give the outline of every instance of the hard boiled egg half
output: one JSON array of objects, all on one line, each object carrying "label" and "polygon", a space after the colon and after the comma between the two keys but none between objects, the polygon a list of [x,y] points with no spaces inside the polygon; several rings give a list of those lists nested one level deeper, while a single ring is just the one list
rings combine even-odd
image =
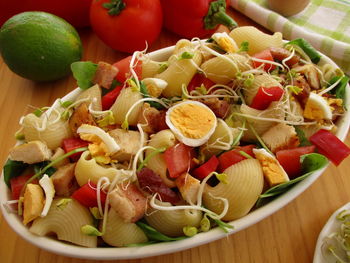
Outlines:
[{"label": "hard boiled egg half", "polygon": [[175,135],[178,140],[188,146],[195,147],[202,145],[207,142],[210,137],[214,132],[217,125],[217,120],[215,115],[211,109],[201,102],[188,100],[188,101],[181,102],[169,108],[166,114],[166,123],[171,130]]},{"label": "hard boiled egg half", "polygon": [[332,110],[327,101],[324,97],[313,92],[311,92],[305,106],[304,113],[304,117],[312,120],[331,120],[332,118]]}]

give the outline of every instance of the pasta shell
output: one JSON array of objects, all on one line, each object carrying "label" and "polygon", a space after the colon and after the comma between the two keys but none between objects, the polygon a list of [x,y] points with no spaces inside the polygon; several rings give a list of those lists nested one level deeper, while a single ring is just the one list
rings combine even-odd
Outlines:
[{"label": "pasta shell", "polygon": [[223,210],[224,206],[222,201],[214,198],[216,197],[227,198],[229,205],[228,211],[222,219],[226,221],[230,221],[242,217],[248,213],[255,203],[262,192],[264,183],[263,172],[259,161],[255,159],[246,159],[231,166],[224,171],[228,178],[228,183],[226,184],[221,182],[214,187],[206,185],[203,197],[203,202],[206,207],[219,215]]}]

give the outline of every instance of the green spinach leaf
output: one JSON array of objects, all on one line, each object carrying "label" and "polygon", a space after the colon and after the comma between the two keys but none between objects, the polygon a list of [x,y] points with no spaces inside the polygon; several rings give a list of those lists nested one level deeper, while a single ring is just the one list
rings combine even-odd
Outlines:
[{"label": "green spinach leaf", "polygon": [[312,45],[304,39],[303,38],[299,38],[286,43],[286,45],[295,45],[300,47],[309,57],[314,64],[316,64],[320,61],[321,57],[321,56],[314,47],[310,46]]},{"label": "green spinach leaf", "polygon": [[82,89],[85,90],[89,88],[93,85],[93,79],[97,69],[97,64],[88,61],[82,62],[84,61],[79,61],[71,64],[71,68],[74,77],[77,81],[78,86]]},{"label": "green spinach leaf", "polygon": [[333,85],[335,83],[340,79],[341,79],[339,83],[336,86],[336,87],[331,90],[330,93],[335,94],[336,98],[343,99],[343,100],[345,99],[345,95],[346,87],[349,81],[349,77],[345,76],[336,76],[332,78],[329,82],[329,86]]},{"label": "green spinach leaf", "polygon": [[10,182],[11,179],[20,175],[29,165],[20,161],[15,161],[8,159],[3,169],[4,175],[4,180],[6,184],[9,188],[11,187]]}]

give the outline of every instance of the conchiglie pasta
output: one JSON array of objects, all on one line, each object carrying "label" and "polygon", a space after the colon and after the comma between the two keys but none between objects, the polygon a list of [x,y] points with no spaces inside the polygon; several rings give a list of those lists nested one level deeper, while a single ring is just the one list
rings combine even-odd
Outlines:
[{"label": "conchiglie pasta", "polygon": [[[160,232],[166,235],[173,237],[182,236],[184,235],[183,230],[184,227],[189,226],[198,227],[202,218],[202,212],[198,210],[186,209],[166,211],[160,210],[149,209],[148,213],[145,217],[148,224]],[[169,207],[173,205],[167,202],[156,201],[158,205]]]},{"label": "conchiglie pasta", "polygon": [[66,138],[72,137],[72,133],[70,128],[68,122],[61,119],[60,112],[53,110],[48,118],[45,113],[38,117],[31,113],[25,116],[22,121],[23,133],[27,142],[31,141],[38,140],[45,142],[49,148],[53,150],[61,146],[62,140]]},{"label": "conchiglie pasta", "polygon": [[263,75],[259,75],[255,76],[253,82],[251,86],[244,89],[244,94],[245,100],[247,105],[250,105],[257,92],[260,87],[267,87],[265,88],[272,87],[282,87],[279,82],[270,75],[268,74],[261,74]]},{"label": "conchiglie pasta", "polygon": [[321,71],[323,74],[324,82],[325,80],[328,84],[333,77],[337,76],[342,75],[342,73],[340,69],[335,67],[332,65],[328,63],[325,63],[325,64],[321,66]]},{"label": "conchiglie pasta", "polygon": [[[150,158],[147,164],[147,167],[157,173],[162,179],[165,184],[169,187],[175,187],[176,185],[174,181],[170,180],[167,176],[167,167],[162,153],[158,153]],[[161,148],[163,147],[168,148],[175,145],[176,141],[175,135],[169,130],[162,130],[151,137],[150,141],[148,145],[153,147],[156,148]],[[149,149],[146,152],[146,158],[155,150]]]},{"label": "conchiglie pasta", "polygon": [[[279,120],[283,120],[285,115],[283,109],[283,105],[279,102],[272,102],[269,107],[265,110],[257,110],[250,107],[243,103],[240,108],[241,113],[247,115],[252,116],[252,118],[246,117],[247,121],[254,129],[258,135],[262,135],[266,131],[272,126],[276,124],[276,122],[271,120],[267,120],[259,119],[257,118],[266,118]],[[255,136],[248,125],[247,129],[244,133],[243,140],[248,141],[257,141]]]},{"label": "conchiglie pasta", "polygon": [[224,207],[223,201],[214,197],[224,198],[228,200],[229,206],[228,211],[222,220],[229,221],[240,218],[248,213],[254,205],[263,189],[264,181],[262,168],[258,160],[254,159],[246,159],[227,168],[224,172],[227,176],[228,180],[228,184],[220,183],[214,187],[207,185],[204,192],[203,198],[203,202],[206,207],[218,214],[219,214],[223,211]]},{"label": "conchiglie pasta", "polygon": [[112,167],[105,167],[100,165],[96,163],[95,159],[91,158],[89,151],[83,152],[76,165],[75,170],[75,177],[79,185],[82,186],[90,181],[96,184],[101,177],[107,177],[111,182],[116,176],[120,176],[120,181],[130,177],[130,172],[123,170],[118,170]]},{"label": "conchiglie pasta", "polygon": [[235,78],[237,73],[240,72],[245,71],[250,69],[250,62],[245,56],[237,54],[225,54],[227,55],[218,56],[210,59],[204,62],[201,66],[201,68],[209,79],[218,84],[227,84]]},{"label": "conchiglie pasta", "polygon": [[221,119],[218,119],[217,126],[214,132],[209,139],[205,145],[201,146],[201,151],[208,157],[219,154],[221,151],[228,150],[232,147],[232,144],[235,138],[239,133],[240,131],[236,128],[232,128],[227,125],[226,122]]},{"label": "conchiglie pasta", "polygon": [[[176,53],[169,58],[169,65],[167,69],[163,72],[154,76],[154,77],[165,80],[169,85],[163,90],[162,95],[166,97],[182,96],[182,86],[185,85],[187,86],[195,74],[202,60],[201,52],[197,49],[194,49],[191,44],[190,46],[184,44],[184,47],[178,49],[178,51],[175,47]],[[181,53],[187,52],[194,55],[192,59],[181,59]]]},{"label": "conchiglie pasta", "polygon": [[228,35],[233,38],[239,47],[244,41],[249,42],[249,46],[248,55],[252,55],[266,49],[270,47],[282,47],[283,45],[282,35],[279,31],[271,35],[264,33],[256,28],[252,26],[245,26],[241,27],[238,27],[232,30]]},{"label": "conchiglie pasta", "polygon": [[134,223],[125,223],[117,214],[114,209],[110,209],[108,213],[106,227],[105,232],[102,236],[102,239],[109,245],[117,247],[122,247],[130,244],[143,243],[147,242],[148,239],[144,232]]},{"label": "conchiglie pasta", "polygon": [[[127,114],[132,106],[134,107],[131,111],[129,115],[127,120],[129,125],[136,125],[138,121],[139,115],[140,115],[143,103],[140,103],[137,102],[142,99],[142,95],[137,91],[133,91],[133,89],[131,88],[124,88],[120,93],[114,104],[112,106],[110,110],[113,112],[116,124],[121,124],[125,121],[126,117]],[[138,103],[138,104],[134,106],[137,103]]]},{"label": "conchiglie pasta", "polygon": [[101,90],[98,84],[97,84],[80,93],[76,99],[76,101],[78,101],[84,99],[88,99],[88,104],[90,104],[91,102],[92,108],[93,110],[100,111],[102,110],[101,98],[102,94],[101,95]]},{"label": "conchiglie pasta", "polygon": [[88,209],[80,204],[79,202],[73,199],[54,199],[48,213],[45,217],[35,219],[32,225],[28,230],[32,233],[41,236],[45,236],[54,233],[56,234],[58,239],[70,242],[74,244],[86,247],[97,247],[97,236],[90,236],[86,235],[81,232],[81,227],[85,225],[90,225],[93,220],[92,216]]}]

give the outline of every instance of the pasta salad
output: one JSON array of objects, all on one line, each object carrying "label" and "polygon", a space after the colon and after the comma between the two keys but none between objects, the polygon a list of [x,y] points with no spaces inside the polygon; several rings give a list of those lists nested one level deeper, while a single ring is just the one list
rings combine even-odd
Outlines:
[{"label": "pasta salad", "polygon": [[31,233],[41,236],[54,235],[57,239],[86,247],[109,246],[117,247],[145,245],[154,243],[180,240],[217,227],[228,233],[234,226],[234,220],[240,218],[289,190],[294,185],[325,165],[330,160],[337,165],[350,154],[350,149],[333,134],[337,129],[337,119],[346,111],[345,96],[348,79],[341,70],[329,64],[319,63],[321,55],[303,39],[284,42],[280,33],[268,35],[252,27],[239,27],[228,33],[215,33],[206,42],[196,39],[178,41],[167,61],[155,61],[143,50],[112,65],[107,63],[75,62],[71,66],[79,87],[68,100],[59,99],[50,107],[41,108],[20,118],[21,127],[15,137],[21,142],[11,150],[3,172],[5,182],[11,190],[12,200],[2,204],[9,212],[18,213]]}]

